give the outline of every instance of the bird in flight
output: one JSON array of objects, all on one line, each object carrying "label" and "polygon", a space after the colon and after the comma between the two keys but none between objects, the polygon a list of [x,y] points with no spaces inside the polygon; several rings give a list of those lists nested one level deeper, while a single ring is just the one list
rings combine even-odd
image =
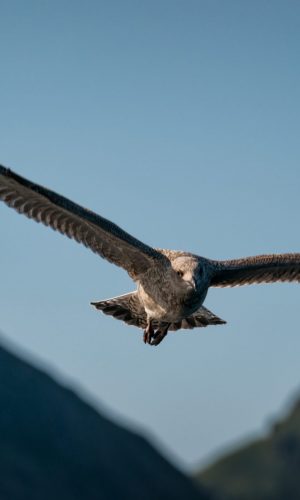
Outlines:
[{"label": "bird in flight", "polygon": [[84,245],[100,256],[125,270],[137,285],[136,291],[110,299],[92,303],[98,310],[144,330],[143,341],[151,345],[158,345],[170,331],[227,323],[202,306],[209,287],[229,287],[260,283],[285,282],[300,282],[300,253],[265,255],[222,261],[208,259],[188,252],[153,248],[135,238],[110,221],[54,192],[22,177],[0,164],[0,199],[10,207],[32,219],[52,228]]}]

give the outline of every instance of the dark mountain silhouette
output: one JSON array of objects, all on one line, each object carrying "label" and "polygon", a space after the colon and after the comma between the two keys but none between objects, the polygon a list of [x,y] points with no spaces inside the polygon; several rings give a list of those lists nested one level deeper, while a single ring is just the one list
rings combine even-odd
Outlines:
[{"label": "dark mountain silhouette", "polygon": [[0,347],[0,500],[80,500],[169,500],[208,500],[209,495],[197,488],[194,483],[163,458],[144,438],[117,425],[101,415],[84,402],[73,392],[59,385],[47,375]]},{"label": "dark mountain silhouette", "polygon": [[197,474],[199,481],[213,491],[219,500],[300,500],[300,399],[286,418],[275,424],[266,438],[257,440],[226,456],[205,470]]}]

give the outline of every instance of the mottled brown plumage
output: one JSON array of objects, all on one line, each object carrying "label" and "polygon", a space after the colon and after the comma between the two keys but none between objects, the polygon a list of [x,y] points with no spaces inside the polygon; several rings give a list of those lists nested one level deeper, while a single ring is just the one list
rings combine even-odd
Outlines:
[{"label": "mottled brown plumage", "polygon": [[[123,321],[130,325],[133,325],[145,329],[147,325],[147,316],[144,307],[139,298],[139,292],[135,291],[130,293],[102,301],[92,303],[96,308],[106,314]],[[215,315],[202,305],[195,313],[191,316],[170,324],[168,331],[176,331],[180,329],[192,329],[196,327],[205,327],[209,325],[223,324],[227,323]],[[159,328],[159,323],[155,318],[152,322],[155,331]]]},{"label": "mottled brown plumage", "polygon": [[37,184],[33,183],[0,165],[0,199],[17,211],[60,232],[82,244],[110,262],[124,268],[137,284],[137,291],[107,300],[93,303],[97,309],[127,323],[144,329],[144,341],[152,345],[158,345],[169,331],[206,326],[210,324],[221,324],[226,323],[202,306],[209,287],[229,287],[257,283],[269,283],[279,281],[300,281],[300,254],[264,255],[235,260],[215,261],[186,252],[163,249],[155,249],[136,239],[108,220],[54,192]]}]

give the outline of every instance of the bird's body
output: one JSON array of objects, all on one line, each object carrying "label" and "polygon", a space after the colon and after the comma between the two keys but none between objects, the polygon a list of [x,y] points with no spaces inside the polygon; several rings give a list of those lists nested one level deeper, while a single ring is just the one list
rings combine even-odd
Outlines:
[{"label": "bird's body", "polygon": [[173,322],[184,318],[193,314],[202,304],[206,296],[208,287],[206,280],[202,280],[198,284],[184,281],[177,274],[179,268],[177,260],[181,266],[185,265],[192,278],[192,275],[197,273],[197,269],[200,263],[199,257],[186,253],[159,249],[159,251],[168,258],[163,269],[160,267],[152,269],[142,277],[139,282],[138,291],[139,297],[144,306],[146,313],[150,318],[165,322]]},{"label": "bird's body", "polygon": [[126,270],[137,286],[136,291],[111,299],[91,303],[98,309],[127,323],[144,329],[144,341],[152,345],[159,344],[168,331],[226,323],[202,306],[210,286],[225,287],[256,283],[267,283],[279,281],[293,281],[300,282],[300,254],[263,255],[228,261],[215,261],[186,252],[153,248],[136,239],[108,220],[37,184],[31,182],[0,165],[0,199],[19,212],[58,231],[83,244],[102,257]]}]

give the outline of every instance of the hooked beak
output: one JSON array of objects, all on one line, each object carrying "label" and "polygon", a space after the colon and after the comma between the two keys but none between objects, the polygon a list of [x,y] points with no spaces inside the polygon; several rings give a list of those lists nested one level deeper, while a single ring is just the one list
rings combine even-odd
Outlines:
[{"label": "hooked beak", "polygon": [[196,289],[196,283],[194,279],[192,277],[188,282],[189,285],[194,289]]}]

